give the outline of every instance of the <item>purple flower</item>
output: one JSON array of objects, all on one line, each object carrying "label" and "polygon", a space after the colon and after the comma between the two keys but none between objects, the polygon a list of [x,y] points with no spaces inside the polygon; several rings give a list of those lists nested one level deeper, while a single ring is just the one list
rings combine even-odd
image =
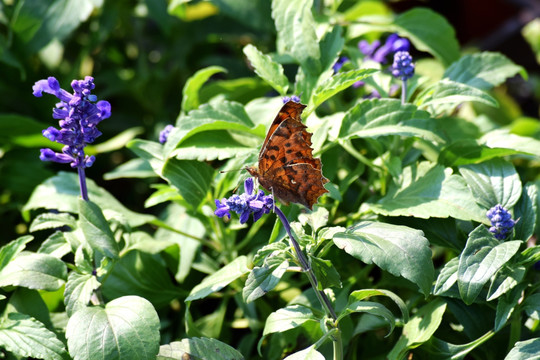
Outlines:
[{"label": "purple flower", "polygon": [[170,133],[174,128],[174,126],[170,124],[166,126],[165,127],[160,133],[159,138],[159,142],[162,144],[166,142],[170,134]]},{"label": "purple flower", "polygon": [[392,72],[393,76],[402,80],[405,81],[412,77],[414,74],[415,66],[412,62],[412,58],[407,51],[399,51],[394,54],[394,61],[392,67]]},{"label": "purple flower", "polygon": [[300,103],[300,97],[296,95],[292,95],[291,97],[285,96],[282,100],[284,104],[290,101],[297,102],[295,103]]},{"label": "purple flower", "polygon": [[102,134],[97,128],[97,124],[111,115],[111,107],[108,101],[97,101],[97,97],[90,92],[95,88],[93,77],[88,76],[83,80],[73,80],[71,84],[73,94],[61,89],[58,80],[53,77],[35,82],[33,89],[33,95],[40,98],[44,92],[56,96],[60,101],[53,110],[53,118],[59,120],[60,131],[54,127],[49,127],[42,131],[43,136],[52,141],[65,145],[61,153],[57,153],[50,149],[41,149],[40,160],[45,161],[51,161],[61,163],[70,163],[72,167],[83,169],[92,165],[96,157],[85,155],[84,148]]},{"label": "purple flower", "polygon": [[379,40],[375,40],[371,45],[365,40],[360,41],[358,44],[359,50],[364,54],[366,58],[382,64],[385,64],[389,55],[398,51],[408,51],[410,47],[410,42],[405,38],[400,37],[395,33],[390,35],[382,46]]},{"label": "purple flower", "polygon": [[349,60],[347,57],[343,56],[339,58],[333,66],[334,74],[338,72],[342,68],[345,63],[349,61]]},{"label": "purple flower", "polygon": [[234,212],[240,215],[240,223],[245,223],[253,212],[253,220],[254,222],[261,218],[263,214],[269,213],[272,209],[274,204],[272,195],[265,195],[262,190],[257,191],[255,195],[253,192],[254,188],[253,178],[247,178],[244,183],[245,192],[240,195],[235,194],[228,198],[225,198],[220,201],[216,199],[215,202],[216,206],[215,215],[219,217],[227,217],[229,220],[231,216],[230,211]]},{"label": "purple flower", "polygon": [[512,230],[516,222],[513,220],[509,211],[499,204],[487,211],[486,215],[491,222],[492,225],[489,230],[492,234],[493,233],[496,239],[501,240],[505,239]]}]

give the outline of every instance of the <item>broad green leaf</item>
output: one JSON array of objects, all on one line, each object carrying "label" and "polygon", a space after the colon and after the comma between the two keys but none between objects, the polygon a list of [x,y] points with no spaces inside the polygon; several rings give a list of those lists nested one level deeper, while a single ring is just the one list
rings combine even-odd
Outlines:
[{"label": "broad green leaf", "polygon": [[352,85],[356,82],[364,79],[379,71],[375,69],[359,69],[357,70],[353,70],[346,72],[341,72],[333,76],[317,86],[313,92],[309,105],[304,112],[306,117],[318,107],[322,103],[336,94],[344,90]]},{"label": "broad green leaf", "polygon": [[506,79],[520,73],[525,79],[527,75],[524,68],[515,64],[505,56],[499,53],[487,52],[471,54],[465,55],[451,65],[445,72],[444,77],[456,82],[462,83],[483,90],[489,90],[494,87],[503,83]]},{"label": "broad green leaf", "polygon": [[[479,102],[490,106],[497,107],[498,103],[494,98],[485,92],[472,86],[448,80],[441,80],[422,91],[416,98],[415,105],[420,108],[427,108],[431,106],[438,106],[442,105],[450,110],[461,103],[466,102]],[[441,112],[441,110],[436,110],[435,115]]]},{"label": "broad green leaf", "polygon": [[367,264],[374,263],[381,268],[396,276],[401,276],[416,284],[425,296],[429,294],[434,276],[434,268],[431,259],[431,252],[428,241],[421,231],[412,229],[407,227],[368,221],[357,224],[343,232],[335,234],[333,240],[335,244],[349,254]]},{"label": "broad green leaf", "polygon": [[105,279],[101,289],[105,298],[110,299],[118,298],[127,295],[137,295],[143,297],[148,300],[157,308],[161,308],[167,306],[173,299],[178,298],[181,294],[186,295],[179,288],[174,285],[169,269],[165,266],[161,257],[135,250],[132,250],[122,256],[119,260],[115,262],[114,266]]},{"label": "broad green leaf", "polygon": [[387,357],[390,360],[402,360],[408,350],[415,348],[428,341],[439,327],[446,309],[446,303],[441,299],[437,299],[425,305],[404,325],[402,335]]},{"label": "broad green leaf", "polygon": [[521,300],[523,290],[526,288],[527,284],[521,284],[517,286],[511,291],[505,294],[497,301],[496,313],[495,317],[494,326],[494,331],[499,331],[507,322],[510,318],[515,308]]},{"label": "broad green leaf", "polygon": [[178,190],[183,199],[195,210],[207,196],[213,176],[214,171],[210,166],[205,163],[192,160],[179,160],[174,158],[170,158],[165,163],[163,169],[162,177]]},{"label": "broad green leaf", "polygon": [[535,320],[540,320],[540,294],[539,292],[528,295],[521,305],[522,306],[522,310],[530,317]]},{"label": "broad green leaf", "polygon": [[366,298],[374,296],[384,296],[390,298],[399,308],[402,314],[403,321],[404,323],[408,322],[409,318],[408,308],[401,298],[394,293],[388,290],[380,289],[364,289],[353,291],[349,296],[348,304],[351,304],[355,302],[360,301]]},{"label": "broad green leaf", "polygon": [[506,148],[491,148],[484,145],[480,145],[476,140],[470,139],[463,140],[460,140],[453,142],[442,150],[439,155],[437,162],[445,166],[458,166],[472,164],[477,164],[495,158],[500,158],[521,153],[520,151]]},{"label": "broad green leaf", "polygon": [[140,127],[135,127],[122,131],[122,132],[107,140],[96,145],[88,145],[85,149],[85,153],[89,155],[96,155],[101,153],[110,152],[117,150],[123,149],[127,143],[138,135],[144,133],[144,128]]},{"label": "broad green leaf", "polygon": [[55,257],[60,258],[67,254],[71,251],[71,247],[66,238],[63,232],[57,231],[49,236],[40,246],[37,252],[39,253],[48,254]]},{"label": "broad green leaf", "polygon": [[325,360],[325,358],[321,353],[317,351],[315,345],[312,345],[312,346],[287,356],[282,360]]},{"label": "broad green leaf", "polygon": [[[414,105],[408,104],[402,105],[399,100],[389,99],[372,99],[361,101],[349,110],[343,119],[339,134],[339,138],[346,139],[353,137],[361,137],[384,136],[385,132],[377,130],[383,127],[387,129],[399,124],[404,124],[405,121],[415,119],[429,119],[429,115],[426,111],[418,110]],[[373,135],[369,131],[378,131]]]},{"label": "broad green leaf", "polygon": [[191,338],[162,345],[156,359],[159,360],[176,360],[180,359],[201,360],[245,360],[242,354],[232,347],[216,339],[208,338]]},{"label": "broad green leaf", "polygon": [[191,136],[175,149],[169,156],[179,159],[205,161],[222,160],[234,157],[242,156],[246,154],[255,153],[261,142],[261,138],[248,134],[243,135],[237,134],[233,136],[227,131],[207,131]]},{"label": "broad green leaf", "polygon": [[439,339],[433,336],[430,340],[422,345],[422,350],[425,351],[434,358],[453,360],[459,360],[464,359],[467,354],[484,343],[492,337],[495,334],[491,331],[468,343],[456,345]]},{"label": "broad green leaf", "polygon": [[[61,172],[53,177],[48,179],[36,188],[23,208],[23,215],[28,219],[30,210],[33,210],[41,208],[58,210],[60,212],[78,213],[78,200],[80,197],[79,180],[76,173]],[[130,226],[136,227],[153,220],[154,216],[136,213],[126,208],[108,192],[102,188],[97,186],[95,182],[87,178],[88,195],[91,200],[102,208],[106,216],[108,212],[120,214]]]},{"label": "broad green leaf", "polygon": [[43,359],[62,360],[68,358],[64,344],[58,339],[54,332],[50,331],[41,323],[28,315],[19,313],[10,313],[0,321],[0,347],[5,349],[10,352],[21,357]]},{"label": "broad green leaf", "polygon": [[150,302],[143,298],[136,296],[126,296],[111,301],[104,306],[86,307],[74,313],[69,319],[66,330],[66,336],[70,355],[76,360],[90,360],[119,358],[120,359],[154,359],[159,351],[160,336],[159,332],[160,324],[158,315]]},{"label": "broad green leaf", "polygon": [[428,162],[420,162],[417,167],[413,165],[403,169],[402,175],[397,181],[397,185],[391,185],[386,195],[376,203],[366,203],[372,211],[378,214],[390,216],[411,216],[425,219],[432,217],[446,218],[451,217],[458,219],[489,223],[485,215],[485,211],[476,204],[475,200],[464,179],[460,176],[452,174],[452,170],[439,165],[434,165]]},{"label": "broad green leaf", "polygon": [[540,338],[535,338],[523,341],[518,341],[515,345],[510,351],[504,359],[505,360],[536,360],[540,359]]},{"label": "broad green leaf", "polygon": [[[15,142],[19,144],[16,139],[20,137],[29,136],[40,134],[43,129],[47,127],[46,124],[39,122],[30,117],[13,114],[0,114],[0,144]],[[45,140],[50,143],[48,139]]]},{"label": "broad green leaf", "polygon": [[256,74],[258,75],[277,91],[280,95],[284,96],[287,92],[289,85],[288,79],[284,74],[283,68],[280,64],[273,61],[271,57],[260,52],[255,46],[249,44],[244,47],[243,52],[247,57]]},{"label": "broad green leaf", "polygon": [[218,66],[211,66],[206,68],[205,68],[198,71],[189,78],[185,83],[183,90],[182,104],[181,107],[183,112],[187,113],[190,111],[198,108],[200,104],[199,97],[199,90],[208,79],[213,75],[220,72],[226,72],[226,69]]},{"label": "broad green leaf", "polygon": [[524,266],[512,265],[512,267],[508,266],[504,266],[501,270],[497,272],[491,281],[486,300],[491,301],[506,293],[512,289],[522,281],[524,277],[526,272],[526,268]]},{"label": "broad green leaf", "polygon": [[250,271],[247,267],[247,260],[246,256],[240,256],[216,272],[208,276],[199,284],[194,287],[185,301],[191,301],[203,298],[210,294],[220,290],[233,281],[248,273]]},{"label": "broad green leaf", "polygon": [[317,279],[318,279],[317,288],[319,290],[323,290],[327,288],[335,287],[340,288],[342,287],[340,276],[338,272],[330,260],[326,260],[316,257],[309,255],[309,259],[313,270]]},{"label": "broad green leaf", "polygon": [[118,257],[119,253],[118,245],[115,240],[114,236],[99,206],[92,202],[79,199],[79,225],[88,243],[92,249],[110,258],[114,259]]},{"label": "broad green leaf", "polygon": [[85,308],[89,302],[92,295],[93,291],[99,288],[100,284],[94,275],[90,274],[82,274],[72,271],[68,277],[64,293],[64,302],[68,316],[72,316],[76,312]]},{"label": "broad green leaf", "polygon": [[343,48],[345,41],[342,34],[344,29],[339,25],[335,25],[325,34],[320,43],[321,60],[322,70],[324,71],[332,69],[332,74],[333,72],[332,66],[336,63],[337,59]]},{"label": "broad green leaf", "polygon": [[480,138],[479,142],[491,148],[503,148],[510,149],[539,157],[540,157],[540,140],[529,137],[512,134],[506,129],[499,129],[488,132]]},{"label": "broad green leaf", "polygon": [[410,39],[416,49],[430,53],[440,60],[446,67],[458,59],[460,55],[459,45],[455,35],[455,31],[445,18],[433,11],[426,8],[418,7],[401,14],[395,19],[394,24],[398,33]]},{"label": "broad green leaf", "polygon": [[528,23],[522,28],[521,33],[524,38],[529,44],[536,56],[536,60],[540,65],[540,19],[536,18]]},{"label": "broad green leaf", "polygon": [[111,180],[123,178],[147,178],[156,177],[156,173],[152,169],[151,165],[143,159],[135,158],[128,161],[120,165],[111,171],[104,174],[103,177],[106,180]]},{"label": "broad green leaf", "polygon": [[312,8],[313,0],[300,0],[293,2],[286,0],[272,0],[272,14],[277,32],[277,39],[278,49],[280,53],[292,55],[302,66],[307,71],[318,74],[321,70],[320,65],[320,59],[321,55],[316,32],[316,24],[312,12]]},{"label": "broad green leaf", "polygon": [[8,265],[19,253],[23,251],[27,244],[34,239],[32,235],[27,235],[18,238],[8,243],[0,248],[0,271]]},{"label": "broad green leaf", "polygon": [[303,225],[308,224],[311,228],[313,233],[315,233],[321,228],[327,225],[328,223],[329,212],[326,208],[322,207],[315,207],[314,210],[309,213],[302,213],[298,215],[298,221]]},{"label": "broad green leaf", "polygon": [[263,337],[269,334],[278,332],[279,333],[298,327],[307,322],[318,322],[314,315],[310,309],[301,305],[291,305],[273,312],[267,317],[263,333]]},{"label": "broad green leaf", "polygon": [[476,298],[480,293],[483,287],[489,280],[506,262],[510,260],[519,249],[522,241],[509,241],[501,243],[494,238],[484,225],[480,225],[470,233],[465,248],[459,257],[458,278],[458,286],[460,294],[464,302],[469,305],[473,303]]},{"label": "broad green leaf", "polygon": [[523,265],[528,267],[537,262],[540,261],[540,248],[539,244],[534,246],[530,247],[523,250],[517,259],[517,265]]},{"label": "broad green leaf", "polygon": [[50,291],[54,291],[60,288],[64,284],[67,277],[67,271],[66,264],[57,258],[50,255],[27,252],[22,252],[4,267],[0,271],[0,287],[11,285],[25,287],[31,289],[38,289]]},{"label": "broad green leaf", "polygon": [[[52,298],[58,295],[58,305],[61,306],[62,296],[61,291],[57,291],[53,293],[18,287],[12,292],[10,294],[9,300],[5,306],[2,314],[15,313],[19,313],[27,315],[42,323],[46,327],[51,330],[55,328],[51,320],[51,312],[49,311],[49,307],[55,306],[54,301]],[[46,303],[45,300],[51,300]]]},{"label": "broad green leaf", "polygon": [[361,312],[376,316],[381,318],[385,320],[388,324],[390,328],[387,336],[390,335],[395,327],[395,318],[391,311],[387,309],[384,305],[375,302],[365,301],[356,301],[349,304],[338,316],[338,321],[340,321],[347,316],[352,313],[356,313]]},{"label": "broad green leaf", "polygon": [[288,261],[281,258],[269,258],[262,267],[254,267],[249,274],[242,293],[243,298],[246,303],[249,303],[263,296],[268,292],[275,288],[287,269],[289,265]]},{"label": "broad green leaf", "polygon": [[507,209],[511,209],[517,202],[521,196],[522,186],[519,176],[512,164],[502,159],[494,159],[478,164],[473,164],[461,166],[459,170],[472,192],[477,203],[485,209],[489,209],[498,204],[501,205]]},{"label": "broad green leaf", "polygon": [[526,241],[533,235],[536,223],[537,215],[538,187],[533,183],[529,183],[524,187],[520,198],[514,208],[514,218],[518,220],[514,227],[515,239]]},{"label": "broad green leaf", "polygon": [[72,229],[75,229],[77,224],[76,219],[71,215],[67,213],[42,213],[37,216],[32,222],[30,226],[30,232],[34,232],[39,230],[60,228],[64,226],[68,226]]},{"label": "broad green leaf", "polygon": [[433,295],[442,295],[452,287],[457,281],[457,276],[459,264],[459,257],[455,257],[448,261],[441,270],[434,286]]},{"label": "broad green leaf", "polygon": [[184,141],[195,134],[206,131],[225,130],[243,132],[264,138],[264,126],[255,127],[255,125],[246,112],[243,105],[238,103],[225,100],[209,104],[202,105],[197,109],[184,116],[180,116],[177,120],[176,127],[171,133],[165,147],[165,153],[169,154]]}]

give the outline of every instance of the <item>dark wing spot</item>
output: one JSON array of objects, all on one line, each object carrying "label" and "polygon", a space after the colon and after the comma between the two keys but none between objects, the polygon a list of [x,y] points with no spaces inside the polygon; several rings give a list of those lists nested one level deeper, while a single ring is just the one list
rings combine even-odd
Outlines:
[{"label": "dark wing spot", "polygon": [[287,142],[283,145],[286,147],[290,147],[293,145],[289,142]]},{"label": "dark wing spot", "polygon": [[295,156],[299,158],[302,157],[303,157],[303,156],[302,152],[298,151],[297,151],[295,155]]},{"label": "dark wing spot", "polygon": [[277,160],[276,159],[276,156],[274,155],[270,155],[270,159],[273,161]]},{"label": "dark wing spot", "polygon": [[293,150],[291,149],[289,149],[285,151],[287,152],[285,153],[289,154],[293,152]]},{"label": "dark wing spot", "polygon": [[281,163],[286,163],[286,157],[282,157],[280,160]]}]

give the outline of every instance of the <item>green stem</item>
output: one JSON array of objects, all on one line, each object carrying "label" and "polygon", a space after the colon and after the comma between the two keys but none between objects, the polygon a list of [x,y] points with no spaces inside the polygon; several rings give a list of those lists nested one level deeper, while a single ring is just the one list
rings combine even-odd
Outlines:
[{"label": "green stem", "polygon": [[402,86],[401,97],[401,101],[402,105],[404,105],[406,101],[407,85],[407,80],[402,80]]}]

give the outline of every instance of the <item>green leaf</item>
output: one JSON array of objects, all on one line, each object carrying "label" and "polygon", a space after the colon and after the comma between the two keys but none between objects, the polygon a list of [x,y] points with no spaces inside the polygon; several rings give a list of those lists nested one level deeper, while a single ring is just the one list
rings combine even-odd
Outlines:
[{"label": "green leaf", "polygon": [[111,171],[104,174],[103,177],[106,180],[111,180],[123,178],[147,178],[156,177],[156,173],[152,169],[151,165],[143,159],[135,158],[128,161],[120,165]]},{"label": "green leaf", "polygon": [[110,301],[104,306],[86,307],[74,313],[69,319],[66,330],[66,335],[70,355],[76,360],[123,358],[128,359],[154,359],[159,351],[160,336],[159,332],[160,324],[158,315],[150,302],[143,298],[136,296],[127,296]]},{"label": "green leaf", "polygon": [[[361,101],[349,110],[343,119],[339,134],[339,138],[346,139],[354,137],[375,137],[388,135],[394,134],[399,135],[405,124],[410,120],[425,120],[429,119],[429,114],[425,111],[417,109],[414,105],[408,104],[402,105],[399,100],[389,99],[370,99]],[[444,142],[439,138],[439,142]]]},{"label": "green leaf", "polygon": [[399,308],[401,312],[404,323],[408,322],[409,318],[408,308],[401,298],[394,293],[388,290],[380,289],[364,289],[362,290],[356,290],[352,292],[349,296],[348,304],[351,304],[355,302],[360,301],[369,297],[376,296],[384,296],[389,298],[394,301]]},{"label": "green leaf", "polygon": [[441,270],[439,274],[434,287],[433,294],[438,296],[442,295],[450,289],[457,281],[457,275],[459,264],[459,257],[455,257],[448,261]]},{"label": "green leaf", "polygon": [[272,3],[272,14],[277,32],[277,41],[279,53],[292,55],[302,66],[302,68],[309,72],[318,74],[321,69],[319,61],[321,57],[320,50],[316,33],[316,24],[312,14],[312,9],[313,0],[300,0],[293,2],[285,0],[274,0]]},{"label": "green leaf", "polygon": [[515,345],[510,351],[504,359],[505,360],[536,360],[540,359],[540,338],[534,338],[524,341],[518,341]]},{"label": "green leaf", "polygon": [[507,209],[511,209],[517,202],[521,196],[522,186],[519,176],[512,164],[502,159],[494,159],[478,164],[474,164],[461,166],[459,170],[472,192],[478,204],[484,208],[489,209],[498,204],[501,205]]},{"label": "green leaf", "polygon": [[[37,187],[32,194],[30,198],[23,208],[23,215],[28,219],[30,210],[33,210],[41,208],[58,210],[60,212],[78,213],[78,200],[80,197],[79,180],[77,174],[64,172],[59,172],[58,175],[48,179]],[[102,188],[97,186],[95,182],[87,177],[88,195],[91,200],[102,208],[105,214],[112,213],[120,214],[130,226],[135,227],[142,225],[153,220],[154,216],[135,213],[126,208],[108,192]]]},{"label": "green leaf", "polygon": [[418,312],[404,325],[402,335],[392,350],[387,357],[390,360],[399,360],[404,358],[407,351],[417,347],[429,340],[438,328],[441,322],[446,309],[446,303],[441,299],[437,299],[421,307]]},{"label": "green leaf", "polygon": [[316,348],[315,344],[307,348],[289,355],[282,360],[325,360],[325,358],[321,353],[316,350]]},{"label": "green leaf", "polygon": [[390,328],[388,333],[386,336],[390,335],[395,327],[395,318],[392,313],[383,305],[375,302],[363,301],[355,301],[347,306],[347,308],[338,315],[338,322],[350,314],[353,313],[363,312],[372,315],[382,318],[388,324]]},{"label": "green leaf", "polygon": [[535,320],[540,320],[540,293],[535,293],[528,295],[521,305],[523,311],[530,317]]},{"label": "green leaf", "polygon": [[476,140],[470,139],[464,139],[452,143],[443,149],[440,153],[437,161],[438,163],[448,167],[472,164],[477,164],[495,158],[501,158],[507,156],[522,153],[519,151],[506,148],[491,148],[484,145],[480,145]]},{"label": "green leaf", "polygon": [[180,160],[172,158],[165,162],[163,169],[162,177],[178,190],[183,199],[190,205],[192,209],[197,209],[206,197],[209,190],[211,182],[213,178],[214,170],[210,166],[205,163],[191,160]]},{"label": "green leaf", "polygon": [[428,241],[421,231],[412,229],[407,227],[375,222],[366,221],[361,222],[341,233],[335,234],[333,240],[335,244],[349,254],[367,264],[373,263],[392,274],[396,276],[401,276],[416,284],[426,297],[430,292],[431,286],[434,276],[434,268],[431,259],[431,252]]},{"label": "green leaf", "polygon": [[401,14],[395,19],[394,24],[399,35],[407,37],[410,39],[416,49],[430,53],[440,60],[446,67],[458,59],[460,55],[459,44],[456,38],[454,30],[444,17],[429,9],[418,7]]},{"label": "green leaf", "polygon": [[92,249],[110,258],[114,259],[118,257],[119,253],[118,245],[115,240],[114,236],[99,206],[92,202],[79,199],[79,225],[88,243]]},{"label": "green leaf", "polygon": [[287,92],[289,85],[288,79],[284,74],[283,68],[280,64],[273,61],[271,57],[260,52],[255,46],[249,44],[244,47],[243,52],[247,57],[256,74],[258,75],[277,91],[280,95],[284,96]]},{"label": "green leaf", "polygon": [[247,267],[247,260],[246,256],[240,256],[230,263],[216,272],[208,276],[199,284],[194,287],[185,301],[190,301],[204,298],[210,294],[220,290],[233,281],[248,273],[250,271]]},{"label": "green leaf", "polygon": [[536,18],[524,26],[521,31],[522,35],[529,44],[536,56],[536,60],[540,65],[540,19]]},{"label": "green leaf", "polygon": [[0,250],[0,271],[6,267],[18,254],[22,252],[28,243],[34,239],[32,235],[27,235],[18,238],[1,247]]},{"label": "green leaf", "polygon": [[352,85],[356,82],[364,79],[379,71],[376,69],[359,69],[346,72],[341,72],[331,77],[317,86],[314,90],[308,106],[304,112],[304,116],[306,117],[318,107],[322,103],[336,94],[344,90]]},{"label": "green leaf", "polygon": [[[464,102],[479,102],[494,107],[498,107],[498,102],[491,96],[485,92],[474,87],[449,80],[441,80],[428,87],[417,96],[415,101],[415,105],[420,108],[427,108],[431,106],[439,106],[443,105],[445,109],[452,109],[456,106]],[[435,116],[443,110],[435,110],[434,112]]]},{"label": "green leaf", "polygon": [[40,214],[35,218],[30,226],[30,232],[34,232],[39,230],[61,228],[59,227],[68,226],[72,229],[75,229],[77,224],[76,219],[72,215],[65,213],[44,213]]},{"label": "green leaf", "polygon": [[8,285],[25,287],[31,289],[38,289],[50,291],[58,290],[64,283],[67,277],[67,269],[65,263],[55,257],[49,255],[36,253],[22,252],[4,267],[0,272],[0,288]]},{"label": "green leaf", "polygon": [[100,284],[94,275],[90,274],[80,274],[76,272],[71,272],[68,277],[64,293],[64,301],[66,308],[67,315],[71,316],[76,312],[85,308],[89,302],[92,295],[93,291],[99,288]]},{"label": "green leaf", "polygon": [[71,247],[66,238],[63,232],[57,231],[49,236],[40,246],[37,252],[50,255],[55,257],[60,258],[67,254],[71,251]]},{"label": "green leaf", "polygon": [[332,66],[336,63],[337,59],[343,48],[345,40],[343,37],[343,28],[338,25],[333,25],[330,29],[324,36],[320,42],[320,46],[321,60],[322,70],[325,71],[332,69],[332,74],[333,72]]},{"label": "green leaf", "polygon": [[176,360],[180,359],[201,360],[244,360],[243,355],[230,346],[216,339],[208,338],[191,338],[162,345],[156,359],[159,360]]},{"label": "green leaf", "polygon": [[[32,118],[15,114],[0,114],[0,144],[11,143],[18,143],[17,138],[39,134],[47,125],[43,123],[39,122]],[[48,139],[45,140],[50,143]]]},{"label": "green leaf", "polygon": [[451,217],[458,219],[489,223],[484,210],[477,205],[473,196],[468,188],[464,179],[460,176],[452,174],[452,170],[439,165],[434,165],[428,162],[420,162],[418,166],[412,165],[403,169],[402,175],[397,181],[397,185],[391,185],[386,195],[376,203],[366,203],[371,210],[378,214],[390,216],[411,216],[424,219],[432,217],[444,218]]},{"label": "green leaf", "polygon": [[330,260],[326,260],[316,257],[309,255],[309,260],[310,258],[312,268],[318,281],[318,290],[323,290],[327,288],[335,287],[340,288],[342,287],[340,276],[338,272]]},{"label": "green leaf", "polygon": [[213,75],[220,72],[228,72],[224,68],[217,66],[211,66],[206,68],[205,68],[198,71],[189,78],[185,83],[183,90],[183,95],[181,108],[184,113],[188,113],[190,111],[198,108],[200,104],[199,97],[199,91],[204,83]]},{"label": "green leaf", "polygon": [[289,265],[288,261],[283,259],[282,257],[273,257],[267,259],[262,267],[254,267],[249,274],[242,293],[243,298],[246,303],[249,303],[263,296],[268,292],[275,288],[286,271]]},{"label": "green leaf", "polygon": [[470,233],[465,247],[459,258],[458,277],[458,286],[460,294],[464,302],[469,305],[473,303],[476,298],[480,293],[483,287],[500,268],[515,255],[522,243],[521,241],[508,241],[500,244],[487,229],[484,225],[480,225]]},{"label": "green leaf", "polygon": [[521,300],[523,291],[528,284],[521,284],[511,291],[505,294],[499,299],[497,303],[495,319],[494,323],[494,331],[499,331],[507,322],[510,318],[515,308]]},{"label": "green leaf", "polygon": [[96,155],[101,153],[110,152],[117,150],[123,149],[127,143],[138,135],[144,133],[144,128],[140,127],[135,127],[122,131],[122,132],[107,140],[96,145],[88,145],[85,149],[85,153],[89,155]]},{"label": "green leaf", "polygon": [[298,215],[298,221],[303,225],[308,224],[311,228],[314,234],[321,228],[327,225],[328,223],[329,212],[326,208],[322,207],[315,207],[314,210],[309,213],[302,213]]},{"label": "green leaf", "polygon": [[536,223],[537,215],[538,187],[533,183],[528,183],[524,188],[520,199],[514,208],[514,215],[515,219],[519,219],[515,225],[514,230],[516,239],[520,239],[526,241],[533,235]]},{"label": "green leaf", "polygon": [[503,268],[497,272],[491,281],[486,300],[491,301],[506,293],[512,289],[522,281],[524,277],[526,272],[526,267],[522,266],[513,265],[512,267],[508,266],[503,266]]},{"label": "green leaf", "polygon": [[307,322],[318,322],[310,309],[301,305],[291,305],[273,312],[267,317],[263,333],[263,338],[269,334],[278,332],[279,333],[298,327]]},{"label": "green leaf", "polygon": [[483,90],[489,90],[494,87],[501,84],[507,79],[519,73],[525,78],[528,76],[524,68],[515,64],[505,56],[499,53],[487,52],[471,54],[465,55],[451,65],[444,73],[444,77],[456,82],[462,83]]},{"label": "green leaf", "polygon": [[483,144],[491,148],[501,148],[510,149],[539,157],[540,157],[540,141],[530,137],[516,135],[511,133],[506,129],[498,129],[487,133],[478,140]]},{"label": "green leaf", "polygon": [[42,359],[62,360],[68,358],[64,345],[53,332],[49,330],[41,323],[28,315],[19,313],[9,313],[6,318],[0,320],[0,346],[10,352],[18,356]]}]

